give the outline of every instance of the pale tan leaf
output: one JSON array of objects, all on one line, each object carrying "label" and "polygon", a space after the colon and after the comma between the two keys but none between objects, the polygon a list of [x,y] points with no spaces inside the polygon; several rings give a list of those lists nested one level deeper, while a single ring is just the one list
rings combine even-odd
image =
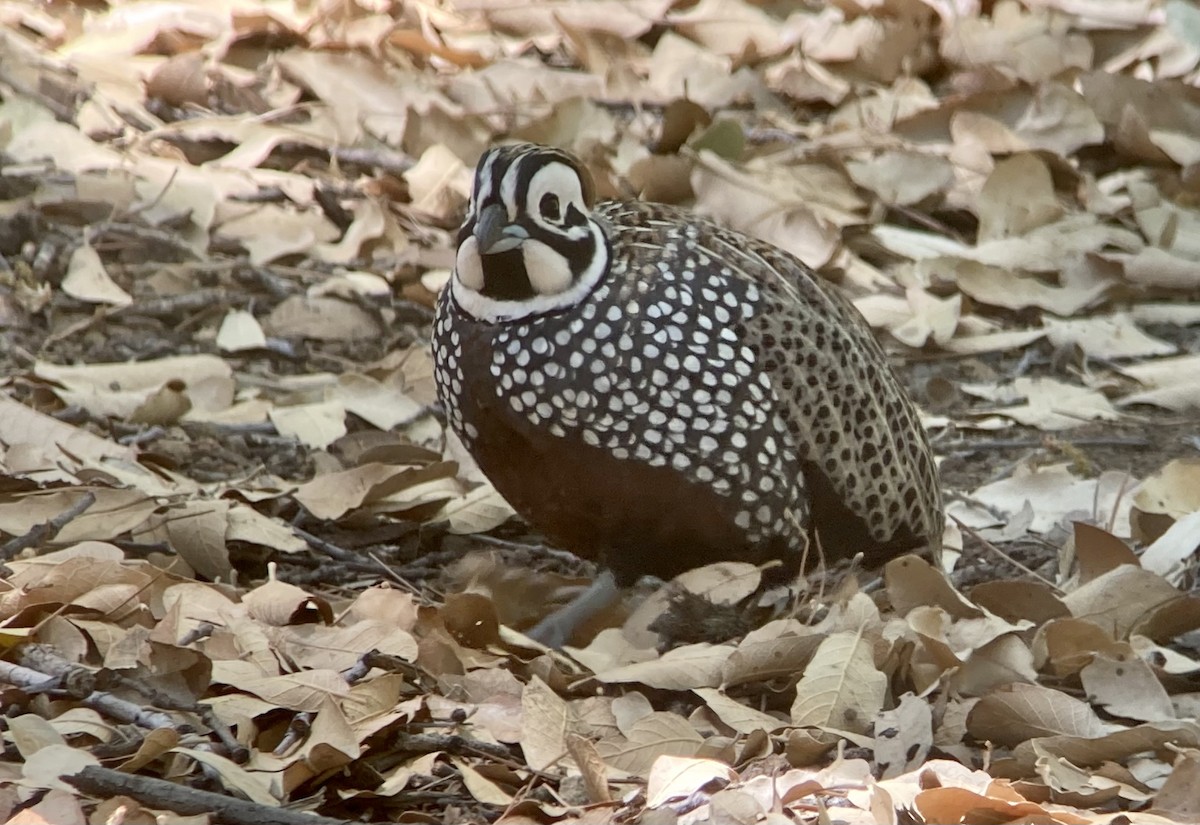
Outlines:
[{"label": "pale tan leaf", "polygon": [[35,714],[25,712],[9,720],[9,728],[12,740],[22,758],[27,760],[43,748],[54,746],[66,746],[67,742],[49,721]]},{"label": "pale tan leaf", "polygon": [[317,712],[327,698],[341,699],[347,697],[349,688],[343,676],[332,670],[310,670],[275,676],[262,674],[259,669],[247,662],[240,661],[221,660],[214,662],[213,681],[226,684],[271,702],[277,706],[294,710]]},{"label": "pale tan leaf", "polygon": [[34,788],[51,789],[73,793],[79,793],[74,787],[66,782],[63,778],[77,773],[90,766],[99,766],[100,762],[95,756],[84,750],[63,744],[56,744],[43,747],[22,761],[21,768],[23,783]]},{"label": "pale tan leaf", "polygon": [[721,670],[725,661],[733,652],[735,648],[725,645],[693,644],[672,649],[658,659],[615,667],[595,674],[594,678],[603,683],[615,683],[636,682],[652,687],[670,690],[688,690],[706,687],[717,687],[721,681]]},{"label": "pale tan leaf", "polygon": [[270,336],[307,338],[318,340],[351,341],[377,337],[383,332],[376,317],[359,306],[337,298],[317,295],[311,296],[297,296],[287,298],[278,304],[262,321],[264,331]]},{"label": "pale tan leaf", "polygon": [[597,750],[608,765],[636,775],[648,775],[657,759],[663,756],[675,756],[690,757],[696,755],[703,742],[699,734],[679,715],[667,712],[651,712],[623,729],[624,736],[604,738],[596,744]]},{"label": "pale tan leaf", "polygon": [[701,0],[696,4],[684,10],[668,13],[668,19],[675,29],[716,53],[736,59],[747,53],[759,58],[777,54],[788,45],[783,39],[780,22],[759,7],[737,0]]},{"label": "pale tan leaf", "polygon": [[768,733],[778,730],[788,724],[787,720],[777,718],[748,706],[715,689],[707,688],[698,688],[693,691],[725,724],[739,733],[747,734],[757,731]]},{"label": "pale tan leaf", "polygon": [[1154,610],[1178,599],[1181,593],[1159,575],[1131,565],[1123,565],[1065,595],[1064,602],[1074,616],[1097,624],[1119,640],[1127,639],[1132,628]]},{"label": "pale tan leaf", "polygon": [[515,511],[490,484],[483,484],[460,498],[448,501],[434,520],[446,519],[451,533],[460,534],[468,534],[486,532],[495,528],[507,521],[515,515]]},{"label": "pale tan leaf", "polygon": [[77,248],[71,256],[62,286],[63,291],[73,297],[85,302],[124,306],[132,303],[132,297],[112,280],[98,254],[90,245],[84,244]]},{"label": "pale tan leaf", "polygon": [[[1023,378],[1015,379],[1010,386],[997,388],[999,396],[1011,395],[1024,400],[1024,404],[994,408],[988,412],[1004,415],[1024,425],[1051,431],[1070,429],[1097,420],[1114,421],[1120,418],[1120,414],[1104,395],[1098,391],[1061,382],[1051,378]],[[965,388],[969,392],[976,394],[973,389]]]},{"label": "pale tan leaf", "polygon": [[390,376],[390,380],[384,381],[356,372],[347,372],[339,375],[337,382],[326,394],[326,400],[339,402],[346,411],[353,413],[381,430],[389,430],[408,422],[425,411],[424,406],[408,395],[396,376]]},{"label": "pale tan leaf", "polygon": [[1167,692],[1149,665],[1126,646],[1121,653],[1099,653],[1080,671],[1079,676],[1090,703],[1103,709],[1114,716],[1141,721],[1152,722],[1175,719],[1176,715]]},{"label": "pale tan leaf", "polygon": [[520,742],[526,763],[535,770],[547,770],[558,764],[564,757],[568,757],[567,736],[573,733],[582,735],[587,733],[567,704],[547,685],[535,675],[527,685],[522,695],[522,733]]},{"label": "pale tan leaf", "polygon": [[905,693],[895,708],[881,712],[875,726],[875,760],[882,770],[883,778],[895,777],[909,770],[917,768],[925,762],[933,743],[933,724],[932,709],[927,701],[910,693]]},{"label": "pale tan leaf", "polygon": [[1124,473],[1109,471],[1094,479],[1079,479],[1072,475],[1065,464],[1035,468],[1018,466],[1010,478],[984,485],[972,493],[973,498],[1002,513],[1015,514],[1025,508],[1028,502],[1036,502],[1030,527],[1034,532],[1045,533],[1074,516],[1099,524],[1112,524],[1113,534],[1128,537],[1130,500],[1127,492],[1136,486],[1137,480]]},{"label": "pale tan leaf", "polygon": [[907,151],[886,151],[870,159],[861,161],[852,161],[847,164],[847,172],[856,184],[871,190],[886,204],[902,206],[912,205],[948,188],[953,183],[953,168],[947,159],[932,154]]},{"label": "pale tan leaf", "polygon": [[796,725],[862,733],[869,729],[874,719],[883,706],[888,678],[876,668],[871,645],[860,633],[844,632],[831,635],[823,641],[805,670],[796,689],[797,695],[791,709],[791,720]]},{"label": "pale tan leaf", "polygon": [[212,769],[229,789],[235,789],[254,803],[274,808],[279,806],[280,802],[271,792],[268,775],[260,772],[251,772],[244,767],[221,755],[205,750],[183,747],[173,750]]},{"label": "pale tan leaf", "polygon": [[702,791],[712,792],[712,783],[717,782],[719,787],[734,781],[737,776],[731,767],[715,760],[691,758],[665,754],[656,759],[647,779],[646,804],[652,808],[660,807],[673,800],[686,799]]},{"label": "pale tan leaf", "polygon": [[980,219],[979,242],[1009,237],[1019,237],[1036,228],[1047,224],[1061,217],[1063,209],[1055,193],[1049,169],[1041,159],[1032,154],[1017,154],[998,162],[983,186],[978,198],[977,211]]},{"label": "pale tan leaf", "polygon": [[[162,387],[177,383],[188,389],[189,400],[196,409],[210,409],[228,406],[234,392],[232,368],[223,360],[213,355],[183,355],[131,363],[100,363],[73,365],[58,365],[39,361],[34,368],[35,375],[61,385],[56,391],[65,402],[82,406],[97,414],[127,418],[154,393]],[[202,391],[206,387],[217,392]]]},{"label": "pale tan leaf", "polygon": [[231,310],[224,318],[216,337],[216,345],[224,351],[231,352],[263,348],[266,344],[266,336],[258,322],[251,313],[240,310]]},{"label": "pale tan leaf", "polygon": [[958,287],[977,301],[1010,309],[1021,309],[1033,306],[1048,310],[1060,316],[1070,316],[1098,302],[1111,287],[1109,283],[1098,281],[1081,287],[1052,285],[1035,277],[1020,274],[1007,267],[988,266],[970,261],[945,259],[944,267],[950,271]]},{"label": "pale tan leaf", "polygon": [[1122,405],[1150,404],[1178,411],[1200,408],[1200,355],[1181,355],[1173,357],[1157,359],[1134,365],[1123,367],[1121,371],[1126,375],[1141,383],[1146,389],[1129,394],[1122,399]]},{"label": "pale tan leaf", "polygon": [[346,434],[345,415],[346,411],[342,403],[336,400],[331,401],[275,407],[270,410],[269,418],[281,435],[294,437],[310,447],[324,448]]},{"label": "pale tan leaf", "polygon": [[460,213],[470,193],[471,173],[463,161],[446,146],[438,144],[426,150],[416,164],[403,175],[408,183],[415,210],[436,220],[445,221]]},{"label": "pale tan leaf", "polygon": [[319,596],[314,596],[294,585],[272,579],[242,595],[242,602],[251,618],[269,625],[284,626],[297,622],[310,622],[317,618],[327,624],[333,621],[332,610],[327,601]]},{"label": "pale tan leaf", "polygon": [[1116,727],[1103,722],[1086,703],[1053,689],[1040,686],[1017,683],[997,690],[980,700],[970,713],[968,724],[972,735],[1001,745],[1012,746],[1035,737],[1066,735],[1091,737],[1102,736]]},{"label": "pale tan leaf", "polygon": [[1140,358],[1175,354],[1178,350],[1175,345],[1148,335],[1141,330],[1128,314],[1121,314],[1069,320],[1045,319],[1048,338],[1056,346],[1078,345],[1089,357],[1105,359]]}]

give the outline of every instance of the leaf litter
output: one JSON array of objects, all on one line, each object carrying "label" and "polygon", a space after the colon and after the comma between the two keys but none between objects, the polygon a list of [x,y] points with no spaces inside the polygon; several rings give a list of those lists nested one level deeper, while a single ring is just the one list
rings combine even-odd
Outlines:
[{"label": "leaf litter", "polygon": [[[472,821],[1190,822],[1200,816],[1197,699],[1200,393],[1196,179],[1200,41],[1195,10],[1183,2],[909,2],[785,8],[737,0],[521,3],[188,6],[142,0],[93,9],[13,3],[0,7],[0,562],[0,685],[5,707],[0,813],[10,823],[109,821]],[[539,542],[445,435],[437,413],[426,346],[433,299],[446,278],[476,156],[505,136],[556,143],[584,157],[603,195],[679,202],[792,250],[848,291],[894,353],[933,433],[949,504],[947,571],[906,556],[883,571],[821,570],[795,592],[759,591],[760,571],[734,562],[689,572],[668,589],[647,585],[562,654],[539,649],[518,633],[588,580],[589,566]],[[689,639],[664,620],[682,597],[714,639]]]}]

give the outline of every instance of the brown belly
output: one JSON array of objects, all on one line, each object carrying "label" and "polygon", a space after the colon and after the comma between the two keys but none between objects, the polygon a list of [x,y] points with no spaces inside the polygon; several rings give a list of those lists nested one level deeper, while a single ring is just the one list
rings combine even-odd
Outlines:
[{"label": "brown belly", "polygon": [[484,408],[472,420],[479,433],[471,450],[483,471],[514,509],[559,547],[596,560],[611,569],[622,586],[634,582],[640,574],[669,578],[694,567],[732,558],[757,564],[775,558],[800,557],[779,542],[751,544],[734,522],[735,512],[732,502],[706,487],[692,483],[674,469],[614,458],[610,453],[573,438],[520,430],[521,423]]}]

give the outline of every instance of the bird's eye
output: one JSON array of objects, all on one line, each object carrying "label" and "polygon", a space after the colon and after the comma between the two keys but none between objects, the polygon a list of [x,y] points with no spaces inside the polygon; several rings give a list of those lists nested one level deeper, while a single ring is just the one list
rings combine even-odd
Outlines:
[{"label": "bird's eye", "polygon": [[561,218],[560,202],[558,197],[551,193],[546,193],[540,200],[539,207],[542,217],[548,220],[555,221],[559,221]]}]

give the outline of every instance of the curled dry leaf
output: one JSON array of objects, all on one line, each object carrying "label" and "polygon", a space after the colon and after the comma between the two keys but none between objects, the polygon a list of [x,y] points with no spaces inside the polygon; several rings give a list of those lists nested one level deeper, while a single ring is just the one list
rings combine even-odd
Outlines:
[{"label": "curled dry leaf", "polygon": [[804,628],[795,622],[795,627],[782,628],[769,626],[749,633],[730,655],[722,667],[721,684],[728,688],[747,683],[766,682],[773,679],[788,678],[804,669],[824,639],[824,635]]},{"label": "curled dry leaf", "polygon": [[149,396],[129,414],[129,423],[165,426],[175,424],[191,410],[192,402],[185,383],[181,380],[171,380]]},{"label": "curled dry leaf", "polygon": [[1086,583],[1124,564],[1139,565],[1138,558],[1125,542],[1105,530],[1084,522],[1074,522],[1075,555],[1079,566],[1080,581]]},{"label": "curled dry leaf", "polygon": [[770,733],[778,730],[788,724],[787,720],[781,719],[754,709],[738,701],[715,689],[707,688],[697,688],[693,692],[703,700],[722,722],[740,734],[750,734],[756,731]]},{"label": "curled dry leaf", "polygon": [[293,585],[273,579],[243,595],[242,600],[250,617],[267,625],[280,626],[318,622],[329,624],[333,621],[333,610],[325,599],[316,597]]},{"label": "curled dry leaf", "polygon": [[124,306],[133,302],[132,296],[113,281],[97,252],[89,244],[79,246],[71,256],[62,286],[65,293],[84,302]]},{"label": "curled dry leaf", "polygon": [[889,562],[885,569],[885,579],[890,600],[900,616],[917,607],[937,607],[946,611],[948,615],[961,619],[977,618],[982,615],[981,611],[953,589],[947,577],[919,556],[907,555]]}]

